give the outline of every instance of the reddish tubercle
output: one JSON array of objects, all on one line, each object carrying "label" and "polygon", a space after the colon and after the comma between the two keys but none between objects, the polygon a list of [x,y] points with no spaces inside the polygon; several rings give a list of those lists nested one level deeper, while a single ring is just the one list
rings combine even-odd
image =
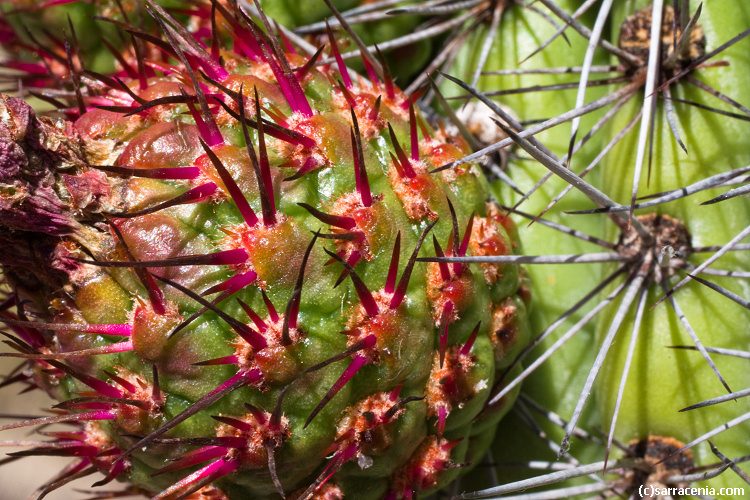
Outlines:
[{"label": "reddish tubercle", "polygon": [[468,377],[469,372],[476,362],[476,356],[464,351],[461,346],[452,346],[446,351],[444,360],[441,364],[440,354],[436,352],[427,388],[428,413],[432,418],[440,415],[441,407],[445,409],[446,415],[450,414],[452,409],[460,406],[476,392],[475,384]]},{"label": "reddish tubercle", "polygon": [[495,359],[498,360],[507,358],[509,352],[517,345],[518,341],[519,327],[518,308],[514,300],[510,296],[493,309],[491,328],[492,334],[490,338],[495,354]]},{"label": "reddish tubercle", "polygon": [[221,437],[239,437],[245,442],[243,446],[228,450],[227,460],[236,460],[240,462],[240,468],[252,468],[267,467],[268,461],[268,444],[273,449],[280,447],[284,440],[288,438],[290,434],[287,417],[282,417],[279,423],[273,422],[271,413],[265,412],[251,412],[239,418],[235,418],[218,426],[216,436]]},{"label": "reddish tubercle", "polygon": [[284,314],[276,315],[275,322],[270,316],[263,319],[257,319],[267,327],[261,332],[267,344],[263,349],[257,349],[242,340],[238,339],[230,345],[235,348],[234,358],[239,369],[244,371],[257,370],[264,376],[255,383],[257,387],[265,388],[270,383],[285,383],[294,378],[298,373],[299,369],[294,357],[289,351],[295,344],[304,338],[304,333],[295,327],[290,327],[288,334],[289,339],[285,340],[283,334]]},{"label": "reddish tubercle", "polygon": [[131,372],[122,367],[117,367],[117,377],[135,390],[131,390],[123,397],[144,403],[138,407],[126,404],[116,405],[117,417],[115,421],[121,429],[130,434],[141,434],[145,431],[152,430],[153,425],[158,424],[158,420],[162,413],[165,395],[159,391],[155,395],[155,387],[149,382],[139,375]]},{"label": "reddish tubercle", "polygon": [[442,472],[450,462],[450,448],[446,449],[451,443],[441,438],[427,437],[419,448],[408,462],[397,470],[391,479],[391,489],[394,494],[393,498],[400,498],[408,499],[413,498],[413,494],[429,489],[436,485]]},{"label": "reddish tubercle", "polygon": [[340,449],[355,445],[357,454],[351,458],[382,454],[394,445],[396,438],[390,430],[389,424],[400,416],[406,410],[402,407],[393,412],[388,411],[396,404],[390,400],[389,393],[385,392],[379,392],[368,397],[347,408],[344,415],[338,423],[337,428],[336,442]]},{"label": "reddish tubercle", "polygon": [[[474,256],[491,256],[508,255],[512,253],[512,247],[505,234],[499,230],[500,226],[499,221],[503,216],[493,205],[490,205],[489,213],[487,217],[476,217],[472,229],[471,238],[469,242],[469,246]],[[481,264],[487,284],[493,284],[502,278],[502,264]]]}]

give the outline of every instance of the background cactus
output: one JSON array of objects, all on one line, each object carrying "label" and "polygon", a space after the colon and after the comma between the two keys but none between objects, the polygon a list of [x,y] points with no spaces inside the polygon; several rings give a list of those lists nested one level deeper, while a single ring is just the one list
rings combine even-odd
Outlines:
[{"label": "background cactus", "polygon": [[[705,6],[701,18],[705,23],[705,28],[700,21],[692,37],[694,58],[701,57],[698,32],[702,30],[708,41],[707,52],[712,62],[722,60],[726,66],[722,73],[712,72],[714,68],[700,66],[692,72],[680,76],[679,71],[689,67],[690,60],[675,63],[668,58],[675,40],[670,34],[674,18],[681,33],[679,14],[671,17],[672,5],[664,7],[662,63],[658,70],[655,87],[674,75],[679,77],[665,90],[661,90],[662,99],[655,105],[657,110],[646,123],[651,125],[652,133],[639,136],[636,112],[650,110],[651,104],[644,104],[644,90],[647,80],[648,34],[650,26],[647,22],[637,26],[639,35],[646,34],[640,52],[632,51],[644,60],[639,64],[629,63],[622,53],[612,66],[591,71],[606,71],[602,77],[618,83],[603,94],[596,92],[595,82],[600,76],[590,76],[587,85],[585,102],[592,103],[587,107],[598,122],[572,126],[579,131],[573,136],[568,125],[547,131],[551,139],[541,141],[548,149],[544,163],[554,169],[555,158],[566,158],[576,140],[585,139],[589,142],[573,155],[570,168],[580,174],[584,166],[590,165],[594,156],[601,154],[602,176],[598,181],[594,171],[586,175],[586,181],[621,203],[624,207],[619,209],[626,224],[631,221],[629,216],[634,174],[640,185],[638,196],[648,196],[652,193],[671,192],[673,202],[646,210],[636,210],[635,215],[647,213],[671,214],[685,223],[689,232],[697,234],[693,247],[713,247],[713,252],[736,236],[741,239],[745,232],[747,207],[744,200],[736,200],[736,217],[731,222],[722,218],[722,207],[698,206],[699,201],[704,201],[721,192],[719,189],[695,195],[691,192],[672,191],[702,180],[704,188],[719,185],[706,180],[713,175],[721,173],[729,178],[740,175],[748,160],[744,145],[747,137],[742,118],[737,117],[743,107],[720,94],[735,83],[744,88],[744,51],[739,45],[719,46],[734,35],[739,36],[731,42],[747,43],[741,39],[747,34],[747,18],[742,15],[744,7],[734,2]],[[563,419],[574,418],[572,423],[563,422],[566,436],[562,442],[564,451],[569,442],[568,438],[578,422],[587,429],[591,424],[603,428],[625,444],[630,440],[643,439],[650,435],[661,435],[675,437],[684,442],[706,438],[705,434],[729,422],[734,425],[747,418],[747,408],[744,401],[734,408],[726,407],[700,415],[677,412],[696,400],[711,398],[727,392],[707,361],[710,357],[723,377],[733,378],[732,382],[727,381],[727,387],[744,388],[748,384],[746,367],[742,359],[732,359],[719,355],[709,347],[702,358],[698,353],[677,352],[667,347],[672,345],[693,346],[699,343],[715,347],[719,345],[746,348],[747,336],[744,326],[747,312],[742,305],[735,304],[715,292],[694,281],[692,290],[686,289],[674,295],[675,308],[663,303],[651,312],[648,307],[680,280],[680,276],[672,276],[671,272],[684,273],[696,267],[705,260],[688,246],[682,249],[681,259],[689,255],[687,262],[673,259],[662,290],[658,283],[661,272],[654,261],[661,260],[661,255],[652,255],[651,271],[644,273],[645,281],[630,288],[635,300],[635,290],[651,290],[650,295],[642,300],[646,306],[640,327],[634,327],[639,334],[636,345],[630,346],[627,335],[634,329],[632,322],[635,315],[637,300],[625,306],[618,297],[615,301],[618,305],[605,308],[599,319],[599,342],[605,345],[598,353],[585,349],[569,350],[560,357],[553,356],[546,362],[547,370],[534,372],[531,376],[537,383],[527,385],[525,391],[532,391],[553,404],[546,408],[558,412]],[[491,72],[478,80],[477,87],[488,96],[494,96],[512,109],[525,110],[518,121],[531,124],[530,129],[543,118],[554,114],[554,104],[564,105],[564,98],[573,99],[575,90],[564,91],[567,76],[534,75],[534,69],[522,66],[518,69],[500,57],[487,59],[498,66],[483,67]],[[632,245],[638,238],[628,240],[620,235],[623,227],[590,215],[576,215],[568,213],[581,208],[581,198],[574,200],[567,195],[561,203],[551,208],[547,206],[551,195],[556,196],[558,188],[545,195],[545,190],[550,186],[546,183],[518,208],[535,215],[544,207],[548,210],[543,217],[553,222],[563,222],[571,228],[585,231],[591,236],[604,236],[608,241],[599,251],[613,250],[627,260],[643,263],[646,252],[639,255]],[[602,277],[594,281],[570,280],[565,283],[566,293],[540,293],[543,306],[535,311],[531,318],[542,319],[555,310],[562,312],[585,295],[595,284],[615,270],[615,263],[601,270],[601,265],[580,265],[584,269],[573,271],[568,263],[568,271],[584,273],[603,272]],[[712,272],[711,280],[743,297],[748,295],[743,282],[735,278],[743,275],[748,266],[747,253],[739,251],[722,261],[724,270]],[[608,16],[604,5],[598,15],[609,17],[614,35],[610,37],[604,29],[601,34],[613,44],[617,43],[620,27],[626,15],[638,13],[638,20],[648,20],[652,15],[652,7],[644,3],[618,2]],[[554,238],[535,240],[533,231],[521,230],[528,254],[568,253],[565,245],[572,239],[559,235]],[[729,456],[740,457],[747,452],[747,443],[743,436],[747,431],[738,428],[711,438],[713,442]],[[588,377],[585,387],[581,378],[579,387],[584,387],[574,410],[564,402],[575,392],[557,382],[576,375]],[[509,174],[526,191],[533,186],[527,180],[526,173],[533,170],[510,155]],[[585,444],[584,455],[599,448],[598,460],[627,453],[617,450],[605,440],[601,444]],[[718,459],[706,442],[693,449],[695,461],[704,464],[715,463]],[[724,474],[707,484],[717,488],[723,486],[743,486],[745,479],[735,474]],[[533,85],[556,86],[555,95],[557,103],[535,106],[533,101],[544,102]],[[605,122],[605,114],[610,108],[595,112],[596,105],[607,100],[616,106],[604,128],[604,134],[589,137],[588,131],[600,128]],[[457,75],[466,83],[470,74],[476,74],[476,67],[470,57],[458,58],[462,63],[457,69]],[[512,446],[503,446],[502,437],[498,440],[496,455],[507,461],[517,460]],[[527,55],[529,49],[514,51],[513,44],[499,43],[497,51],[507,51],[518,60]],[[514,490],[505,487],[483,493],[467,494],[460,498],[485,498]],[[590,374],[582,373],[578,364],[570,362],[571,353],[578,353],[578,359],[590,359],[587,368],[593,366]],[[627,480],[614,478],[611,482],[598,486],[627,492]],[[593,393],[588,404],[589,409],[596,402],[602,414],[600,421],[596,411],[587,416],[578,413],[587,408],[586,399],[593,388]],[[543,358],[551,353],[552,338],[543,342],[536,352]],[[642,156],[642,175],[638,181],[638,148],[645,145],[641,151],[653,151]],[[606,146],[629,129],[633,129],[609,153]],[[589,299],[589,309],[614,289],[611,284],[600,296]],[[595,193],[588,194],[600,207],[613,203]],[[591,335],[596,320],[590,323],[572,339],[585,335]],[[703,321],[719,318],[728,321],[717,329]],[[584,51],[577,53],[579,69],[570,69],[571,73],[581,73],[580,66],[584,66]],[[593,491],[583,487],[579,490],[561,490],[560,495],[571,495],[578,491],[582,494]],[[537,45],[547,40],[543,30],[538,28],[534,35],[538,34]],[[623,369],[628,353],[633,357],[627,363],[632,363],[629,376]],[[466,50],[467,54],[479,54],[479,42]],[[559,2],[543,2],[553,12],[560,7]],[[550,235],[554,231],[539,227],[538,221],[536,233]],[[582,316],[588,309],[567,309],[570,313]],[[601,59],[597,60],[597,51],[588,64],[601,66]],[[732,139],[719,138],[715,134],[724,135],[728,129],[733,132]],[[619,405],[618,426],[613,418],[615,404]],[[506,200],[513,194],[508,187],[501,187]],[[538,152],[543,146],[534,147],[526,143],[526,151]],[[628,376],[624,394],[620,394],[621,380]],[[519,491],[538,483],[532,482],[517,485]],[[638,267],[630,267],[631,280],[638,275]],[[527,88],[521,98],[516,96],[515,88]],[[657,253],[666,246],[664,240],[656,243]],[[544,271],[538,271],[530,264],[530,273],[544,275]],[[560,333],[569,336],[564,326],[556,328]],[[490,74],[498,70],[504,70],[507,76]],[[678,141],[687,144],[687,152],[681,150]],[[548,279],[564,276],[549,272]],[[533,183],[542,176],[533,174],[530,178]],[[542,53],[522,64],[533,63]],[[520,85],[511,79],[527,79]],[[621,108],[624,96],[631,100]],[[618,324],[626,313],[628,318],[622,325]],[[687,1],[677,6],[687,10]],[[730,94],[742,102],[742,95]],[[576,259],[583,261],[588,257],[583,254]],[[602,357],[594,362],[592,357],[598,354]],[[620,284],[620,297],[626,289]],[[660,219],[641,219],[646,223]],[[614,351],[606,355],[611,343]],[[720,153],[713,154],[714,148],[722,149]],[[581,458],[573,449],[572,457]],[[552,109],[550,115],[538,115]],[[549,325],[555,317],[544,320]],[[555,54],[570,52],[558,49]],[[596,457],[584,456],[585,460],[592,460]],[[645,90],[646,97],[651,94],[652,90]],[[698,201],[689,194],[702,197]],[[516,21],[508,18],[508,25]],[[647,280],[653,280],[652,284],[647,286]],[[586,147],[594,143],[593,150]],[[608,336],[616,334],[614,341]],[[716,274],[726,277],[715,278]],[[714,55],[709,52],[718,49]]]}]

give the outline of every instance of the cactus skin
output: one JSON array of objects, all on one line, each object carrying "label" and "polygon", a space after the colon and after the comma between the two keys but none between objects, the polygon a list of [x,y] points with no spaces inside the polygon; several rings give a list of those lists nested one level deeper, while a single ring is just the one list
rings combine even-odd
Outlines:
[{"label": "cactus skin", "polygon": [[[66,454],[69,447],[79,456],[69,473],[105,472],[106,480],[126,481],[157,498],[181,498],[198,489],[217,498],[275,498],[282,494],[345,496],[357,498],[410,498],[413,492],[438,490],[459,473],[470,441],[489,443],[496,422],[507,411],[512,395],[490,409],[484,406],[496,377],[529,338],[524,315],[528,296],[514,264],[480,266],[424,264],[416,256],[516,253],[515,227],[488,202],[488,187],[476,165],[433,176],[426,171],[465,155],[463,142],[428,128],[407,97],[381,75],[374,85],[346,81],[333,85],[337,70],[308,69],[303,56],[281,52],[258,26],[217,4],[217,15],[231,24],[234,50],[202,49],[163,11],[152,5],[167,36],[161,48],[173,58],[154,62],[124,89],[112,79],[101,77],[99,96],[84,99],[85,113],[69,108],[69,121],[40,118],[20,99],[3,96],[0,113],[3,150],[1,223],[3,276],[12,290],[2,315],[14,347],[29,369],[19,383],[42,387],[61,402],[59,416],[7,424],[1,430],[60,421],[77,424],[76,432],[55,434],[51,443],[30,449],[27,454]],[[210,46],[210,29],[195,35]],[[494,335],[511,323],[513,335]],[[62,484],[54,481],[44,489],[45,494]]]}]

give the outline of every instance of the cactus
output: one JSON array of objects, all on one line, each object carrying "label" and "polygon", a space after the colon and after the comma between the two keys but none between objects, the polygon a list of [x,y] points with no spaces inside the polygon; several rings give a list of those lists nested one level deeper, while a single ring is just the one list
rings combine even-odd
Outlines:
[{"label": "cactus", "polygon": [[55,96],[58,118],[40,117],[19,97],[2,98],[3,163],[2,262],[7,294],[1,317],[13,356],[26,361],[2,383],[42,388],[58,400],[54,415],[23,419],[1,426],[0,431],[51,424],[72,425],[11,455],[76,456],[68,467],[38,491],[41,498],[73,479],[102,471],[98,487],[117,479],[154,498],[277,498],[289,495],[298,498],[405,498],[442,488],[489,446],[497,423],[515,397],[485,405],[497,377],[529,339],[524,312],[529,297],[515,263],[475,267],[422,262],[433,255],[514,255],[518,242],[512,222],[489,199],[488,183],[475,165],[432,176],[429,170],[466,155],[464,141],[428,126],[413,101],[395,86],[386,68],[366,53],[367,79],[351,76],[342,62],[327,70],[313,67],[319,54],[299,55],[261,11],[255,21],[238,5],[195,5],[196,21],[188,28],[155,3],[147,6],[163,37],[129,26],[144,59],[111,76],[85,70],[73,45],[59,57],[68,62],[67,75],[51,75],[80,86],[68,97]]}]

